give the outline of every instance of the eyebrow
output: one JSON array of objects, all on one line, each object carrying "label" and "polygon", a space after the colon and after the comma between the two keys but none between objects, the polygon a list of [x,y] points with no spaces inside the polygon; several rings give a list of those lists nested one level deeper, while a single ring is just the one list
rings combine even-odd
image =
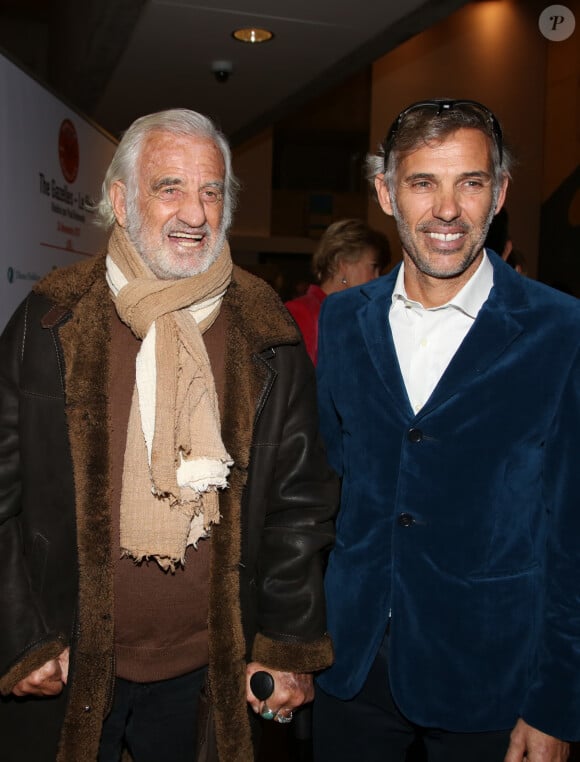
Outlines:
[{"label": "eyebrow", "polygon": [[182,185],[183,183],[182,179],[177,177],[170,177],[164,177],[154,182],[151,186],[152,190],[156,191],[164,187],[175,185]]},{"label": "eyebrow", "polygon": [[[163,177],[155,181],[151,186],[151,190],[154,192],[158,191],[166,187],[173,186],[183,186],[184,182],[182,178],[178,177],[166,176],[168,177]],[[225,185],[223,181],[210,181],[200,186],[200,190],[210,188],[215,188],[223,193]]]},{"label": "eyebrow", "polygon": [[[483,170],[476,170],[462,173],[458,176],[458,180],[462,180],[471,178],[487,180],[491,180],[492,178],[491,174]],[[411,182],[415,180],[437,180],[437,175],[433,173],[421,172],[416,173],[413,173],[403,178],[403,182]]]},{"label": "eyebrow", "polygon": [[476,178],[476,179],[491,180],[493,176],[489,172],[482,170],[474,170],[474,171],[462,173],[460,176],[461,179]]},{"label": "eyebrow", "polygon": [[209,188],[215,188],[221,191],[223,191],[224,187],[224,182],[222,181],[210,181],[208,182],[203,184],[200,188],[200,189]]}]

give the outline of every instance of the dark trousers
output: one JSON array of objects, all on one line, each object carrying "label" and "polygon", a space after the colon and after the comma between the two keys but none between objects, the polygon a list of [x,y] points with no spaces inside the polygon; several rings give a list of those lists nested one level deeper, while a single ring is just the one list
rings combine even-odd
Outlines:
[{"label": "dark trousers", "polygon": [[[420,738],[425,746],[425,759],[433,762],[503,762],[509,743],[510,730],[482,733],[456,733],[416,726],[403,716],[396,706],[390,691],[387,667],[387,636],[384,641],[363,688],[355,698],[345,701],[335,698],[317,688],[314,706],[313,730],[314,740],[314,762],[352,762],[357,759],[363,762],[405,762],[409,749]],[[422,758],[414,751],[412,759]]]},{"label": "dark trousers", "polygon": [[195,762],[199,695],[205,680],[207,669],[203,668],[176,678],[148,683],[138,683],[117,678],[115,682],[112,710],[104,721],[98,757],[98,762],[119,762],[123,749],[127,748],[135,762],[158,762],[165,759],[174,762]]}]

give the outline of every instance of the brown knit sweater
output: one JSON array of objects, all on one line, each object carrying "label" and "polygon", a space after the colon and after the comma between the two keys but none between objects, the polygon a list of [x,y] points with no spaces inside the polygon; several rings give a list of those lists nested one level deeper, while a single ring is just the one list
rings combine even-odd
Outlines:
[{"label": "brown knit sweater", "polygon": [[[140,343],[114,313],[110,350],[111,389],[115,390],[109,402],[111,441],[111,500],[113,515],[112,529],[113,557],[115,561],[114,598],[116,676],[138,682],[147,682],[179,676],[207,664],[209,660],[207,620],[208,610],[210,539],[200,541],[197,549],[189,547],[186,554],[186,563],[173,574],[164,571],[153,561],[137,564],[130,558],[120,558],[119,525],[119,512],[124,452],[131,398],[135,381],[135,359]],[[220,316],[204,336],[216,382],[218,398],[223,387],[224,325],[225,319]]]}]

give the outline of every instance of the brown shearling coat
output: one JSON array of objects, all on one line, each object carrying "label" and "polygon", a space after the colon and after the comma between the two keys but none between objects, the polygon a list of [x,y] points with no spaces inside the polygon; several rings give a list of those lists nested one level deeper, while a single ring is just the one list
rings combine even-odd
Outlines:
[{"label": "brown shearling coat", "polygon": [[[110,701],[114,673],[107,408],[110,299],[104,276],[103,256],[51,274],[38,285],[7,326],[0,343],[0,611],[0,692],[7,695],[17,681],[71,644],[70,683],[59,699],[3,700],[0,706],[0,745],[2,760],[82,762],[96,759],[102,721]],[[273,291],[258,279],[236,268],[222,307],[227,319],[224,396],[221,401],[223,440],[235,463],[220,502],[222,520],[212,533],[209,630],[210,636],[209,684],[215,700],[218,746],[222,762],[247,762],[255,757],[245,696],[245,663],[251,657],[277,669],[312,672],[329,665],[333,654],[325,626],[322,579],[323,555],[333,542],[333,521],[337,500],[337,483],[327,464],[318,436],[313,371],[296,328]]]}]

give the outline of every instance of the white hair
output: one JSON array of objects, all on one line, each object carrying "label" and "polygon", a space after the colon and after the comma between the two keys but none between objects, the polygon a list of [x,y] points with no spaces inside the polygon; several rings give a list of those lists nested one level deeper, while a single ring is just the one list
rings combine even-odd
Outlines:
[{"label": "white hair", "polygon": [[230,147],[226,138],[210,119],[200,113],[185,109],[173,109],[154,113],[135,120],[122,137],[107,171],[103,182],[100,201],[94,206],[97,216],[97,223],[109,230],[115,222],[115,216],[110,198],[110,189],[115,182],[120,181],[125,184],[129,196],[136,196],[137,191],[136,168],[144,138],[153,131],[162,131],[176,134],[210,139],[218,148],[223,158],[225,168],[224,189],[224,206],[222,229],[227,232],[231,224],[236,204],[239,184],[233,172]]}]

